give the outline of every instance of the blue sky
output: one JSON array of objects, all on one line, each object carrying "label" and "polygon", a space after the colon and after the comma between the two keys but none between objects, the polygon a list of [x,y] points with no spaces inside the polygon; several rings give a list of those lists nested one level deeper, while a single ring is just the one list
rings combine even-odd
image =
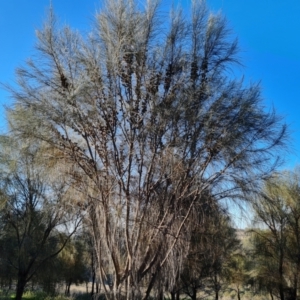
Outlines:
[{"label": "blue sky", "polygon": [[244,73],[248,80],[261,81],[266,105],[270,107],[272,104],[278,112],[282,115],[290,126],[291,136],[293,144],[293,152],[287,159],[287,167],[293,167],[300,162],[300,120],[299,116],[300,108],[300,1],[296,0],[251,0],[208,0],[210,7],[215,10],[221,9],[228,20],[230,25],[238,36],[242,50],[241,56],[245,66]]},{"label": "blue sky", "polygon": [[[246,81],[261,81],[264,96],[267,109],[273,105],[281,116],[282,115],[290,126],[291,135],[293,143],[293,152],[287,156],[287,167],[293,167],[300,162],[300,110],[300,0],[207,0],[208,7],[216,12],[221,11],[226,17],[230,26],[238,37],[240,42],[241,52],[240,56],[244,67],[241,72],[245,75]],[[40,27],[45,17],[50,0],[0,0],[0,82],[13,82],[15,68],[21,64],[32,54],[35,41],[35,29]],[[100,0],[52,0],[55,11],[62,23],[67,23],[80,30],[88,31],[96,8],[100,7]],[[0,104],[10,105],[11,101],[8,94],[0,89]],[[0,130],[5,130],[4,111],[0,106]],[[190,0],[182,0],[184,7]],[[171,3],[171,0],[162,0],[163,3]]]}]

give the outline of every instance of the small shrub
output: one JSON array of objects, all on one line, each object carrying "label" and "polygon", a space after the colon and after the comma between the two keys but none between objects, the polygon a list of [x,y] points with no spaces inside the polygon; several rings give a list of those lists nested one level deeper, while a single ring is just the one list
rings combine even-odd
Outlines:
[{"label": "small shrub", "polygon": [[[71,300],[75,299],[71,297],[67,297],[63,295],[59,295],[55,296],[49,296],[45,298],[43,298],[43,300]],[[38,299],[41,300],[42,300],[42,299]]]},{"label": "small shrub", "polygon": [[[82,294],[79,294],[75,296],[74,300],[91,300],[93,299],[91,295],[92,294],[86,293]],[[102,298],[97,298],[100,299]]]}]

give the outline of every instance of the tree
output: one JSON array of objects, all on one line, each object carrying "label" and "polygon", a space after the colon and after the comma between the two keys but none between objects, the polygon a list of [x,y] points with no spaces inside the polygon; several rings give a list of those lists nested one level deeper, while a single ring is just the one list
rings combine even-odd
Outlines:
[{"label": "tree", "polygon": [[211,197],[207,196],[203,204],[202,209],[198,209],[198,220],[196,217],[194,227],[189,244],[189,251],[186,259],[183,264],[184,268],[180,275],[180,283],[177,285],[181,286],[183,292],[192,299],[197,299],[197,294],[200,290],[207,292],[208,279],[212,271],[214,247],[216,246],[216,242],[220,221],[223,217],[224,212],[221,211],[216,201]]},{"label": "tree", "polygon": [[35,145],[23,145],[9,137],[1,136],[1,179],[0,183],[2,208],[0,212],[1,235],[0,246],[1,260],[3,260],[7,268],[15,270],[16,280],[16,299],[21,300],[26,285],[50,259],[55,257],[64,247],[69,239],[74,233],[80,224],[81,220],[80,215],[76,214],[70,205],[68,191],[65,182],[51,179],[50,177],[45,175],[43,167],[39,166],[38,159],[38,152],[39,148]]},{"label": "tree", "polygon": [[257,229],[255,234],[252,238],[253,249],[251,257],[252,259],[251,274],[252,280],[252,286],[255,291],[265,292],[269,293],[272,300],[276,297],[281,294],[281,299],[284,299],[284,281],[281,275],[283,268],[280,264],[280,262],[278,259],[278,254],[274,245],[268,243],[268,240],[272,240],[270,233],[271,232],[259,231]]},{"label": "tree", "polygon": [[60,278],[64,280],[65,284],[65,295],[70,297],[70,288],[72,284],[76,284],[82,283],[89,280],[88,276],[87,267],[87,261],[85,253],[85,246],[82,242],[80,236],[78,236],[68,242],[65,248],[61,251],[60,256],[61,267],[59,273]]},{"label": "tree", "polygon": [[209,203],[207,200],[204,204],[203,209],[198,211],[199,215],[198,221],[202,223],[195,224],[187,258],[184,262],[184,269],[181,275],[181,286],[184,293],[188,295],[192,299],[197,299],[197,295],[199,291],[208,295],[214,294],[216,300],[218,299],[223,288],[224,283],[227,282],[230,265],[232,261],[232,257],[236,256],[239,248],[240,244],[236,237],[235,230],[231,227],[228,212],[221,208],[215,200],[211,198]]},{"label": "tree", "polygon": [[266,229],[254,230],[254,235],[253,239],[255,251],[254,251],[260,266],[257,271],[257,277],[265,277],[259,280],[264,283],[272,293],[279,295],[281,300],[288,299],[297,299],[300,273],[300,254],[299,249],[300,234],[299,230],[300,222],[300,197],[299,199],[300,184],[299,169],[292,172],[284,172],[277,174],[266,183],[254,204],[254,208],[256,216],[256,220],[262,224]]},{"label": "tree", "polygon": [[[219,15],[209,14],[203,1],[193,1],[190,16],[184,17],[182,11],[171,11],[169,23],[164,23],[165,17],[159,10],[158,0],[148,1],[142,9],[135,0],[108,1],[98,14],[91,34],[84,38],[69,28],[58,29],[52,11],[47,23],[37,34],[36,56],[28,61],[27,66],[17,69],[18,87],[8,87],[15,101],[10,113],[12,127],[17,138],[43,141],[60,153],[61,162],[72,165],[67,175],[71,176],[86,200],[82,205],[89,213],[94,236],[99,275],[107,298],[119,299],[124,290],[127,299],[148,298],[163,269],[172,265],[179,269],[187,246],[184,237],[190,237],[193,211],[197,210],[197,201],[209,190],[217,200],[230,197],[242,198],[242,190],[249,189],[261,178],[267,176],[277,163],[277,155],[284,144],[286,128],[274,112],[266,113],[261,100],[260,89],[257,84],[245,85],[242,80],[236,80],[226,72],[237,62],[237,41],[231,37],[224,18]],[[114,277],[110,291],[104,283],[109,276]],[[169,286],[176,281],[169,277]]]},{"label": "tree", "polygon": [[[234,260],[238,262],[238,257],[241,257],[239,252],[241,249],[241,245],[236,235],[235,229],[231,225],[228,216],[223,216],[215,226],[220,226],[215,229],[214,238],[211,247],[211,262],[210,281],[210,285],[215,295],[215,300],[218,300],[222,291],[224,291],[224,286],[227,286],[231,276],[232,276],[232,272],[238,273],[238,267],[233,270]],[[239,288],[237,284],[237,289],[238,299],[240,300],[239,295]]]},{"label": "tree", "polygon": [[239,251],[235,251],[230,257],[230,259],[227,266],[227,274],[226,279],[227,283],[231,285],[231,289],[235,291],[237,295],[238,300],[241,300],[241,296],[245,291],[245,287],[251,283],[250,278],[249,272],[250,264],[249,259],[246,258],[247,253],[245,253],[244,249],[239,249]]}]

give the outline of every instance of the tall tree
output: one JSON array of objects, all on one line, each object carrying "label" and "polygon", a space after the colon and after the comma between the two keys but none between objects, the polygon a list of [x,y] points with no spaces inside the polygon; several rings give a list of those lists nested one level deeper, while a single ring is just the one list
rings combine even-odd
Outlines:
[{"label": "tall tree", "polygon": [[283,147],[286,129],[274,112],[266,113],[261,100],[259,85],[255,84],[248,86],[241,80],[236,80],[226,72],[237,62],[237,41],[231,38],[224,17],[208,13],[204,1],[192,1],[190,16],[184,17],[182,11],[171,11],[169,22],[159,10],[158,0],[146,1],[144,8],[133,0],[113,0],[106,3],[97,15],[92,32],[85,39],[68,27],[58,28],[52,12],[42,30],[37,32],[37,55],[28,61],[27,66],[17,69],[18,87],[9,88],[16,103],[10,112],[14,133],[19,139],[43,140],[62,154],[61,158],[72,166],[68,173],[76,183],[78,188],[85,196],[86,202],[81,204],[89,212],[95,240],[99,275],[103,284],[110,273],[113,277],[113,284],[110,291],[103,285],[107,298],[118,299],[124,290],[127,299],[147,299],[163,268],[176,263],[180,270],[187,245],[185,240],[191,233],[193,211],[197,210],[198,200],[209,190],[217,200],[227,197],[241,197],[242,190],[248,189],[259,179],[267,175],[277,162],[276,156]]},{"label": "tall tree", "polygon": [[54,180],[46,176],[44,168],[39,165],[38,160],[38,152],[39,148],[34,145],[25,145],[15,141],[9,137],[1,136],[1,150],[0,154],[1,162],[1,173],[0,184],[2,208],[0,212],[1,233],[0,246],[1,259],[5,261],[6,266],[15,270],[16,276],[16,299],[21,300],[26,285],[37,273],[45,264],[49,260],[57,255],[64,247],[70,237],[76,230],[80,223],[80,215],[76,215],[68,198],[68,189],[64,181],[58,180]]}]

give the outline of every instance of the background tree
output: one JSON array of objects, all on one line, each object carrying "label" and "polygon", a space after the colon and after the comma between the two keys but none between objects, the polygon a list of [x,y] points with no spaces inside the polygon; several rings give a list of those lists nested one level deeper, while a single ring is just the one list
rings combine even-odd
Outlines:
[{"label": "background tree", "polygon": [[183,263],[184,267],[181,277],[181,281],[176,284],[181,287],[182,291],[192,299],[197,299],[198,295],[200,291],[206,296],[214,295],[214,299],[219,299],[221,293],[224,289],[224,285],[229,284],[227,282],[231,259],[236,254],[240,244],[230,223],[230,219],[227,211],[223,209],[209,194],[202,203],[202,208],[198,207],[198,223],[195,223],[191,241],[187,242],[190,246],[187,258]]},{"label": "background tree", "polygon": [[227,290],[235,290],[238,300],[242,300],[242,293],[243,295],[247,289],[248,291],[248,286],[251,284],[250,269],[251,262],[247,256],[247,252],[242,247],[231,254],[230,259],[227,264],[225,274],[226,274],[225,281],[229,287]]},{"label": "background tree", "polygon": [[61,265],[58,255],[49,259],[47,259],[35,273],[30,280],[26,286],[26,290],[30,290],[34,293],[36,291],[42,291],[44,295],[52,297],[56,296],[60,292],[60,288],[62,285],[61,271],[62,271]]},{"label": "background tree", "polygon": [[[12,268],[11,267],[8,262],[9,261],[9,257],[10,251],[4,251],[3,246],[4,243],[7,242],[7,236],[9,236],[12,234],[7,232],[7,228],[5,228],[5,223],[2,217],[2,215],[0,212],[0,248],[1,252],[0,257],[0,274],[1,290],[6,290],[8,291],[12,289],[13,280],[16,278],[16,270]],[[1,203],[3,199],[3,194],[1,197]],[[9,245],[6,245],[7,250],[9,247]]]},{"label": "background tree", "polygon": [[171,11],[169,23],[164,23],[166,17],[159,12],[158,0],[148,1],[143,9],[136,1],[107,1],[98,14],[91,34],[84,38],[69,28],[58,29],[52,12],[43,29],[37,32],[37,54],[25,66],[17,70],[18,88],[9,88],[16,103],[10,112],[14,134],[20,139],[43,140],[62,154],[61,159],[74,167],[68,173],[83,194],[92,225],[97,256],[98,274],[103,284],[112,273],[113,284],[110,290],[103,285],[107,298],[119,299],[124,290],[127,299],[148,298],[163,269],[177,263],[177,269],[181,269],[180,262],[184,262],[186,243],[180,243],[182,235],[188,238],[192,234],[193,213],[197,208],[197,201],[209,190],[217,200],[229,197],[242,197],[242,191],[249,190],[256,181],[268,175],[277,162],[277,155],[284,144],[286,129],[274,112],[266,113],[261,100],[259,85],[253,84],[248,86],[241,80],[235,80],[225,72],[238,62],[237,55],[238,49],[236,40],[231,38],[224,17],[208,13],[203,1],[193,1],[190,14],[186,18],[181,11]]},{"label": "background tree", "polygon": [[90,278],[89,279],[88,266],[87,255],[85,246],[80,236],[75,236],[73,239],[69,240],[65,248],[61,251],[59,255],[61,267],[60,265],[59,276],[65,283],[65,295],[70,296],[70,288],[73,283],[77,285],[81,283],[88,282]]},{"label": "background tree", "polygon": [[259,276],[267,277],[270,282],[269,286],[274,291],[274,285],[281,299],[296,299],[298,294],[299,277],[300,273],[299,254],[299,245],[300,237],[299,233],[300,207],[299,189],[300,191],[299,170],[292,172],[284,172],[276,175],[266,183],[254,206],[256,218],[266,228],[263,230],[254,230],[254,236],[253,241],[255,249],[255,256],[259,260],[264,260],[264,263],[260,262],[261,267],[258,272]]},{"label": "background tree", "polygon": [[197,212],[199,218],[195,218],[193,233],[189,242],[190,246],[187,258],[184,263],[184,268],[180,277],[180,286],[182,287],[182,291],[192,299],[197,299],[197,295],[200,290],[208,295],[209,295],[211,291],[208,287],[208,279],[211,273],[213,261],[212,257],[216,239],[216,229],[217,225],[222,218],[220,209],[216,201],[208,195],[203,202],[202,206]]},{"label": "background tree", "polygon": [[[253,249],[251,257],[252,261],[251,272],[251,278],[252,276],[251,284],[254,291],[257,292],[261,291],[269,294],[272,300],[277,298],[279,294],[279,287],[284,285],[280,282],[280,275],[278,263],[278,253],[273,254],[275,248],[267,244],[266,238],[270,238],[270,233],[264,231],[256,230],[254,237],[252,237],[251,241]],[[284,288],[282,287],[282,293],[284,298],[283,290]]]},{"label": "background tree", "polygon": [[2,208],[0,212],[2,229],[1,227],[0,251],[2,258],[8,267],[15,270],[16,274],[16,299],[20,300],[24,291],[26,285],[46,262],[57,255],[65,246],[69,238],[73,235],[80,223],[80,216],[77,216],[68,200],[68,190],[64,182],[46,177],[43,168],[39,165],[38,158],[38,152],[39,148],[34,145],[24,145],[8,137],[1,136],[1,180],[0,180]]},{"label": "background tree", "polygon": [[[220,299],[221,293],[225,291],[228,286],[232,272],[239,272],[238,267],[233,271],[234,260],[238,261],[237,260],[240,256],[241,246],[240,242],[237,238],[235,230],[230,223],[230,218],[226,215],[219,217],[218,221],[215,225],[214,235],[211,247],[211,270],[209,276],[209,282],[208,286],[210,286],[214,294],[216,300]],[[239,289],[237,293],[239,296]]]}]

